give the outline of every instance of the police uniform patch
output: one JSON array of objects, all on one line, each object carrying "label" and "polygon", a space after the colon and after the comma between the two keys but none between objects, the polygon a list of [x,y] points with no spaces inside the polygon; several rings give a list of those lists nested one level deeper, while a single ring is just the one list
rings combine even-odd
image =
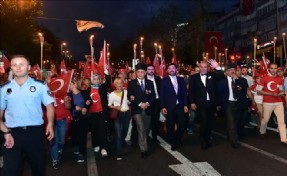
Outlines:
[{"label": "police uniform patch", "polygon": [[51,91],[49,90],[48,89],[47,94],[52,97]]},{"label": "police uniform patch", "polygon": [[36,87],[35,86],[31,86],[29,90],[32,92],[35,92],[36,91]]},{"label": "police uniform patch", "polygon": [[12,89],[10,88],[8,88],[6,94],[11,94],[12,93]]}]

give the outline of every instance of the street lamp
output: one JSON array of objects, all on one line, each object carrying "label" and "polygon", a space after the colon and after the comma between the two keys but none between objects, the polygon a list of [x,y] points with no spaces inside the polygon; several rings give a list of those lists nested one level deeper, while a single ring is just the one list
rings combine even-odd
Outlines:
[{"label": "street lamp", "polygon": [[41,54],[40,59],[41,57],[41,65],[40,63],[41,67],[41,71],[42,73],[43,63],[43,51],[44,37],[42,34],[43,33],[38,33],[39,38],[40,40]]},{"label": "street lamp", "polygon": [[157,43],[154,43],[155,51],[156,55],[157,53]]},{"label": "street lamp", "polygon": [[253,57],[254,62],[253,69],[253,74],[255,74],[255,68],[256,70],[255,64],[256,66],[255,62],[256,58],[256,50],[257,44],[257,40],[258,39],[254,38],[254,54],[253,52],[254,56],[253,55],[254,59]]},{"label": "street lamp", "polygon": [[89,41],[91,50],[91,58],[93,61],[94,55],[94,50],[93,45],[94,35],[92,35],[89,37]]},{"label": "street lamp", "polygon": [[67,45],[64,41],[62,44],[61,42],[61,58],[63,55],[63,47]]},{"label": "street lamp", "polygon": [[[283,44],[284,52],[284,56],[286,60],[286,46],[285,39],[286,33],[282,33]],[[287,63],[287,62],[286,61],[286,63]]]},{"label": "street lamp", "polygon": [[275,64],[276,51],[276,43],[277,37],[274,37],[273,43],[274,45],[274,62]]}]

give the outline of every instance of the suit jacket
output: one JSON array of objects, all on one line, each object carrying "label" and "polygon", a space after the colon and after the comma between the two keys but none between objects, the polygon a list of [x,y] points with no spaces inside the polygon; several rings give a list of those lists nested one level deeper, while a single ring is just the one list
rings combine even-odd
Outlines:
[{"label": "suit jacket", "polygon": [[[206,86],[204,86],[203,82],[202,82],[200,73],[193,75],[190,77],[189,86],[189,96],[190,104],[195,104],[199,107],[209,107],[218,105],[217,90],[217,83],[216,85],[217,80],[215,76],[213,74],[209,73],[206,75]],[[209,96],[209,101],[207,101],[207,92]]]},{"label": "suit jacket", "polygon": [[177,101],[179,102],[178,106],[184,108],[182,107],[187,106],[187,94],[186,85],[184,79],[180,77],[175,77],[177,78],[178,88],[178,93],[176,94],[170,77],[168,76],[166,76],[166,77],[162,79],[160,89],[160,108],[166,108],[167,110],[168,111],[173,110],[177,105]]},{"label": "suit jacket", "polygon": [[[157,89],[158,94],[160,97],[160,90],[161,78],[155,75],[154,76],[154,77]],[[147,80],[147,75],[146,78]]]},{"label": "suit jacket", "polygon": [[[217,83],[217,88],[219,95],[219,101],[223,111],[226,111],[227,107],[229,103],[229,95],[228,78],[226,77]],[[235,88],[233,89],[233,93],[236,98],[237,96],[237,101],[239,104],[243,104],[246,100],[246,97],[248,85],[246,80],[247,79],[239,77],[241,78],[235,79]]]},{"label": "suit jacket", "polygon": [[[138,79],[133,79],[135,80],[131,80],[128,85],[128,97],[131,103],[131,113],[132,115],[137,114],[142,114],[143,111],[142,108],[138,105],[142,102],[147,102],[151,105],[145,110],[145,113],[149,115],[151,112],[151,106],[153,103],[155,99],[155,94],[153,82],[149,80],[145,79],[145,89],[143,92],[141,89],[140,82],[139,84]],[[134,96],[135,99],[133,100],[130,99],[131,96]]]}]

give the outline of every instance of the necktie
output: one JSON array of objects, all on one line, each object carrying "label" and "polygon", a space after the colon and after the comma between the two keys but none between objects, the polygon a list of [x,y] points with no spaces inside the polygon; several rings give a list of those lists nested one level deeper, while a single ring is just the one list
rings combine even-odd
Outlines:
[{"label": "necktie", "polygon": [[233,94],[233,98],[236,99],[237,99],[236,90],[236,83],[233,77],[231,83]]},{"label": "necktie", "polygon": [[173,78],[173,86],[176,93],[177,95],[178,91],[178,85],[176,77],[175,76],[171,78]]},{"label": "necktie", "polygon": [[144,93],[145,88],[143,82],[144,81],[141,81],[141,86],[140,84],[141,87],[141,89]]}]

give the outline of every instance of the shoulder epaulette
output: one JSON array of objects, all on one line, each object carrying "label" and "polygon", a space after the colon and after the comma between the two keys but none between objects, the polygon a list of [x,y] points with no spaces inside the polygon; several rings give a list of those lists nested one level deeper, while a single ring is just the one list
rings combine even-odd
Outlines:
[{"label": "shoulder epaulette", "polygon": [[45,85],[46,83],[46,81],[40,80],[33,78],[31,78],[35,81],[41,83]]},{"label": "shoulder epaulette", "polygon": [[11,82],[12,81],[8,81],[0,85],[0,87],[3,87]]}]

